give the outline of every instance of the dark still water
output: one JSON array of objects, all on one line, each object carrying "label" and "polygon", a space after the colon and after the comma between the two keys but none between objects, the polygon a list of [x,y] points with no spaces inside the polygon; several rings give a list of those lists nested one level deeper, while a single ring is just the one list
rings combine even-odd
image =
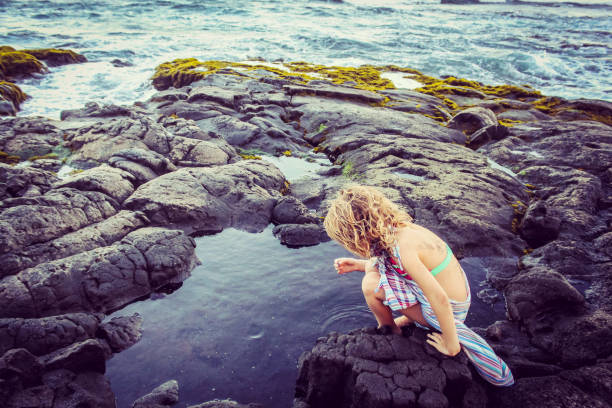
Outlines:
[{"label": "dark still water", "polygon": [[[114,356],[107,364],[107,374],[117,398],[118,408],[129,407],[133,401],[167,380],[176,379],[179,383],[180,407],[219,398],[231,398],[243,403],[258,402],[269,408],[284,408],[291,406],[297,372],[297,360],[301,353],[312,348],[317,338],[332,331],[345,332],[352,329],[376,324],[363,300],[361,292],[361,272],[338,277],[332,266],[333,258],[350,255],[334,241],[297,250],[284,247],[272,236],[271,227],[258,235],[230,229],[216,235],[197,238],[196,252],[202,263],[175,293],[168,295],[156,295],[150,299],[132,304],[112,316],[130,315],[138,311],[144,319],[142,340],[131,348]],[[484,326],[503,317],[503,306],[493,309],[476,298],[478,283],[484,279],[485,272],[477,262],[466,262],[463,266],[470,278],[473,296],[472,312],[468,321],[469,325]]]}]

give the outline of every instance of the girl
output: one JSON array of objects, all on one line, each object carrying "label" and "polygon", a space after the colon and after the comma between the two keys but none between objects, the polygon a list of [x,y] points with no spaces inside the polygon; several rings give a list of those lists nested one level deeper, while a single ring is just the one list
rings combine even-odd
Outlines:
[{"label": "girl", "polygon": [[[351,252],[365,259],[341,258],[335,260],[334,265],[339,275],[355,271],[364,271],[362,290],[366,301],[381,327],[388,326],[393,333],[401,333],[400,327],[412,323],[425,328],[434,328],[442,333],[430,332],[426,341],[444,355],[454,356],[463,350],[481,375],[494,385],[507,386],[514,384],[513,376],[504,361],[500,359],[486,342],[463,323],[467,315],[471,298],[468,281],[459,263],[446,243],[430,230],[413,223],[411,217],[374,188],[354,185],[341,190],[331,206],[323,224],[329,236]],[[402,316],[393,319],[392,310],[401,312]]]}]

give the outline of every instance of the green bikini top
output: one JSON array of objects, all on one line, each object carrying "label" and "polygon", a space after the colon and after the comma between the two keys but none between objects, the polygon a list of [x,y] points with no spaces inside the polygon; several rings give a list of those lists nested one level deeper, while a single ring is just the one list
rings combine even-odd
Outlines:
[{"label": "green bikini top", "polygon": [[[430,271],[434,277],[448,266],[452,258],[452,252],[448,244],[444,244],[446,245],[447,253],[445,259],[437,266]],[[412,280],[409,274],[405,271],[401,265],[401,263],[396,261],[393,257],[388,257],[390,262],[390,266],[401,276],[407,279]],[[400,261],[399,250],[397,245],[394,247],[395,257]]]},{"label": "green bikini top", "polygon": [[433,276],[435,276],[440,272],[446,268],[449,264],[451,260],[452,256],[452,252],[448,244],[446,244],[447,252],[445,259],[438,266],[431,270],[432,277]]}]

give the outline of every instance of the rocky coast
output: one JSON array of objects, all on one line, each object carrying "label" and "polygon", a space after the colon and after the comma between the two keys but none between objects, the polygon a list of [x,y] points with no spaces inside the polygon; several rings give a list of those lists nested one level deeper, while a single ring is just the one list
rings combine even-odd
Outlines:
[{"label": "rocky coast", "polygon": [[[608,407],[612,398],[612,231],[612,104],[607,101],[548,97],[527,86],[489,86],[462,78],[433,78],[412,69],[394,66],[332,67],[303,63],[230,62],[183,59],[160,64],[151,80],[158,93],[130,106],[88,104],[81,109],[63,111],[59,121],[41,117],[6,117],[0,121],[0,246],[0,406],[12,407],[115,407],[115,400],[105,373],[105,361],[139,341],[142,320],[138,314],[105,320],[106,315],[160,290],[178,290],[198,261],[192,236],[215,233],[231,227],[257,233],[273,223],[275,236],[287,246],[315,245],[328,239],[321,224],[326,202],[344,183],[357,182],[377,186],[408,210],[417,222],[444,236],[458,257],[480,257],[487,266],[487,281],[506,299],[507,319],[478,330],[510,366],[518,382],[512,387],[498,390],[484,383],[470,367],[464,355],[446,359],[424,343],[424,333],[417,329],[396,337],[367,328],[325,336],[299,358],[294,407]],[[19,77],[45,72],[44,54],[24,53],[2,47],[0,53],[0,87],[4,114],[15,115],[24,96],[18,91]],[[289,182],[276,165],[261,159],[263,155],[299,157],[307,161],[323,153],[330,164],[316,176]],[[180,401],[179,384],[169,381],[134,403],[134,407],[170,406]],[[198,407],[240,406],[231,401],[211,401]],[[414,89],[401,88],[403,79],[420,84]],[[13,60],[31,61],[24,65],[10,65]]]}]

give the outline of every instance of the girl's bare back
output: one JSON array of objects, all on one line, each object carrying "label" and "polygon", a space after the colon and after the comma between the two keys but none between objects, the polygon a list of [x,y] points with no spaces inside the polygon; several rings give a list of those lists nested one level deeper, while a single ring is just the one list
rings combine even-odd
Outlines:
[{"label": "girl's bare back", "polygon": [[[408,247],[417,253],[418,257],[428,270],[432,270],[443,262],[447,254],[446,243],[434,233],[426,228],[412,223],[410,226],[403,228],[398,231],[397,238],[400,247]],[[452,255],[451,260],[447,267],[438,273],[435,278],[450,299],[458,301],[463,301],[467,299],[468,295],[467,289],[465,284],[464,273],[457,259]]]}]

